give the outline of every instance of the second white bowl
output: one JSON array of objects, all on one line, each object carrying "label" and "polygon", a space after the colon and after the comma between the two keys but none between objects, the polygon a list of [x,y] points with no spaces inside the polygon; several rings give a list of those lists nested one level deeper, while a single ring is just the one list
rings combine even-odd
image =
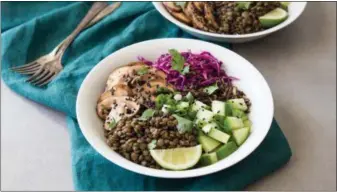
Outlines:
[{"label": "second white bowl", "polygon": [[240,43],[252,41],[266,36],[279,30],[289,25],[294,21],[301,15],[305,8],[307,3],[305,2],[291,2],[288,8],[288,12],[289,16],[285,21],[274,27],[258,32],[248,34],[238,35],[217,34],[204,31],[191,27],[181,22],[173,17],[165,8],[161,2],[153,2],[153,4],[160,14],[168,20],[173,23],[186,32],[192,35],[202,39],[220,42],[236,43]]}]

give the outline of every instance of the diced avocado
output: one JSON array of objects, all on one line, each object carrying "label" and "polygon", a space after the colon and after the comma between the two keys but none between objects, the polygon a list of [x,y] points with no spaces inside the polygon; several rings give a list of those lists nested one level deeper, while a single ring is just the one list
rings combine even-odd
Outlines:
[{"label": "diced avocado", "polygon": [[218,160],[224,159],[225,158],[231,154],[235,151],[236,151],[238,147],[237,146],[235,143],[236,142],[231,141],[226,144],[220,147],[220,148],[216,150],[216,155],[217,153]]},{"label": "diced avocado", "polygon": [[232,109],[232,116],[239,118],[242,118],[245,114],[245,112],[241,110],[237,109]]},{"label": "diced avocado", "polygon": [[244,127],[251,127],[252,125],[251,121],[247,119],[243,121]]},{"label": "diced avocado", "polygon": [[232,112],[232,116],[239,118],[243,121],[247,120],[248,118],[247,114],[243,111],[238,109],[233,109]]},{"label": "diced avocado", "polygon": [[226,105],[225,110],[225,116],[232,116],[232,107],[230,103],[226,102],[226,103],[225,107]]},{"label": "diced avocado", "polygon": [[224,126],[227,130],[228,129],[232,130],[242,128],[244,127],[243,122],[240,118],[234,117],[226,117],[225,121],[224,122]]},{"label": "diced avocado", "polygon": [[202,155],[199,161],[199,165],[203,166],[207,166],[215,163],[218,161],[217,156],[217,155],[214,151],[213,153],[205,154]]},{"label": "diced avocado", "polygon": [[177,109],[179,110],[183,110],[181,111],[186,110],[189,108],[189,103],[187,102],[182,101],[177,104]]},{"label": "diced avocado", "polygon": [[191,108],[192,111],[198,111],[202,109],[208,109],[209,107],[205,104],[197,100],[196,99]]},{"label": "diced avocado", "polygon": [[199,134],[197,138],[198,142],[202,145],[202,147],[205,152],[209,152],[213,150],[218,147],[218,146],[222,144],[216,140],[213,139],[207,136],[203,133],[201,132],[203,131],[199,131]]},{"label": "diced avocado", "polygon": [[225,116],[226,115],[225,113],[226,107],[226,103],[221,101],[214,100],[213,102],[212,100],[212,110],[214,114],[221,115]]},{"label": "diced avocado", "polygon": [[208,132],[208,136],[214,139],[223,143],[227,143],[230,137],[231,136],[215,128],[213,128]]},{"label": "diced avocado", "polygon": [[189,93],[185,96],[185,100],[191,103],[194,101],[194,97],[191,92],[187,92]]},{"label": "diced avocado", "polygon": [[230,103],[233,109],[238,109],[244,111],[246,111],[248,108],[243,98],[238,98],[240,99],[231,99],[226,102]]},{"label": "diced avocado", "polygon": [[241,9],[248,10],[250,6],[251,2],[241,1],[243,2],[235,2],[237,3],[237,7]]},{"label": "diced avocado", "polygon": [[248,127],[243,127],[245,128],[241,128],[239,129],[233,130],[233,135],[234,139],[238,145],[242,145],[248,137],[250,130],[250,128]]},{"label": "diced avocado", "polygon": [[210,111],[205,109],[201,109],[197,112],[196,117],[197,119],[207,122],[211,122],[213,120],[214,114]]},{"label": "diced avocado", "polygon": [[209,123],[202,127],[202,131],[207,134],[212,130],[210,129],[214,129],[218,128],[217,124],[213,122],[211,123]]}]

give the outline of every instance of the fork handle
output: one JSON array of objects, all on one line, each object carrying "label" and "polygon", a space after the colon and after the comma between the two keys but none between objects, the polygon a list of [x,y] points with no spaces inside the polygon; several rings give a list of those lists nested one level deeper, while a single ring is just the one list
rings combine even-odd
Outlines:
[{"label": "fork handle", "polygon": [[57,52],[57,57],[58,55],[61,60],[62,56],[67,48],[75,38],[82,30],[86,28],[87,24],[89,24],[92,19],[109,4],[105,3],[107,2],[95,2],[92,6],[88,12],[75,29],[65,40],[62,45]]}]

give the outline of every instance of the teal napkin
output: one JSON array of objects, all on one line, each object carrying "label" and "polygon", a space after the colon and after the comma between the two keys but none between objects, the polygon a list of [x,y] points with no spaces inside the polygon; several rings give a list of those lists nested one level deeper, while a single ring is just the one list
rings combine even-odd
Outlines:
[{"label": "teal napkin", "polygon": [[245,159],[231,168],[203,177],[187,179],[161,179],[145,176],[128,171],[112,163],[101,156],[90,146],[81,133],[76,120],[75,103],[78,90],[87,73],[102,59],[117,50],[134,43],[150,39],[170,37],[181,37],[192,38],[162,17],[154,8],[150,2],[124,2],[118,10],[94,26],[79,35],[66,52],[63,61],[64,70],[46,88],[38,88],[24,82],[27,77],[9,71],[10,67],[22,65],[47,53],[73,30],[90,7],[91,2],[1,2],[2,33],[1,38],[2,77],[4,81],[12,90],[25,97],[67,114],[67,122],[71,138],[72,150],[72,160],[73,178],[76,190],[149,190],[153,191],[164,190],[241,190],[249,184],[278,169],[288,161],[291,155],[291,151],[287,141],[275,120],[270,131],[261,145],[250,155]]}]

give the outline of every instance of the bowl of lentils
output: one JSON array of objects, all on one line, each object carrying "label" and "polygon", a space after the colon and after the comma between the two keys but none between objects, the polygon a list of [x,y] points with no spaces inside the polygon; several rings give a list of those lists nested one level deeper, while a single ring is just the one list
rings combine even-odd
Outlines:
[{"label": "bowl of lentils", "polygon": [[251,2],[247,1],[243,2],[225,1],[219,1],[213,2],[207,1],[209,2],[153,2],[154,6],[162,16],[188,33],[202,39],[214,41],[234,43],[239,43],[248,42],[266,36],[287,26],[297,19],[302,13],[306,6],[306,2],[295,2],[261,1]]},{"label": "bowl of lentils", "polygon": [[113,163],[124,168],[140,174],[165,178],[183,178],[194,177],[208,174],[228,168],[245,158],[256,149],[268,133],[273,117],[273,100],[269,87],[262,76],[253,65],[237,54],[225,48],[206,42],[189,39],[169,38],[141,42],[124,48],[108,56],[92,69],[83,81],[78,94],[76,106],[77,119],[81,130],[86,139],[96,151]]}]

